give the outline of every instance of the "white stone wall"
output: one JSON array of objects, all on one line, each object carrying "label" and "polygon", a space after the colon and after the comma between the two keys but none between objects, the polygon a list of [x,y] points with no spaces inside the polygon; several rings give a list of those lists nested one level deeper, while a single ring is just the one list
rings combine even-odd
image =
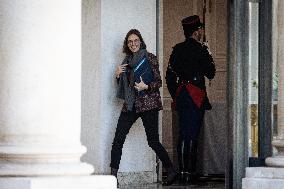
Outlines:
[{"label": "white stone wall", "polygon": [[[95,173],[109,173],[110,155],[112,142],[121,108],[122,103],[115,98],[116,88],[114,74],[116,67],[120,64],[124,57],[122,51],[123,41],[126,34],[130,29],[135,28],[140,30],[147,45],[147,50],[156,54],[156,1],[150,0],[125,0],[121,1],[115,0],[103,0],[99,1],[89,0],[83,0],[83,26],[82,73],[82,143],[87,146],[88,150],[87,154],[83,158],[83,160],[93,164],[95,167]],[[122,158],[119,171],[124,172],[134,172],[155,171],[155,166],[156,156],[148,145],[146,139],[145,131],[140,119],[133,127],[132,127],[124,145]]]},{"label": "white stone wall", "polygon": [[99,102],[100,100],[100,77],[101,72],[100,63],[100,54],[101,50],[100,45],[100,1],[90,0],[83,0],[82,3],[82,79],[81,83],[82,87],[81,92],[82,100],[81,116],[82,114],[81,125],[82,130],[81,135],[81,140],[83,144],[87,147],[87,153],[83,156],[82,160],[90,163],[95,166],[95,173],[103,173],[101,166],[98,166],[102,161],[100,153],[95,146],[100,146],[100,126],[99,128],[100,106]]}]

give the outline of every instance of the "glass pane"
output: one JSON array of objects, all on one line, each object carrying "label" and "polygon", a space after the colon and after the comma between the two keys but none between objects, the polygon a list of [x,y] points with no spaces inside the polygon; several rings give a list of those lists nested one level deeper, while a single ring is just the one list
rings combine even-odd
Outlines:
[{"label": "glass pane", "polygon": [[249,157],[257,157],[258,155],[258,21],[259,23],[258,14],[258,3],[249,2],[249,7],[249,108],[248,106],[249,114],[248,132],[249,134]]}]

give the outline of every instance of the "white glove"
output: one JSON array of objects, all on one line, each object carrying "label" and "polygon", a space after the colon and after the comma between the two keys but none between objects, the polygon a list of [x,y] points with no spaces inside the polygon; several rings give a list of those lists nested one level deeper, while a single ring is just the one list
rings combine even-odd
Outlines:
[{"label": "white glove", "polygon": [[203,44],[202,45],[206,47],[209,54],[212,55],[212,52],[210,51],[210,47],[208,42],[203,42]]}]

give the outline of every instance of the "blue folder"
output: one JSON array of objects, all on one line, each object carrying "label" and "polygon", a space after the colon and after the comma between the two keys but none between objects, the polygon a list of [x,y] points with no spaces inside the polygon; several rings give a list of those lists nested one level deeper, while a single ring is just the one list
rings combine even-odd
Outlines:
[{"label": "blue folder", "polygon": [[[152,69],[149,63],[147,58],[145,56],[138,64],[134,69],[134,72],[135,82],[139,83],[140,81],[140,77],[142,77],[143,82],[148,85],[152,82],[154,78],[153,75]],[[142,96],[144,95],[144,92],[142,91],[141,90],[138,94]]]}]

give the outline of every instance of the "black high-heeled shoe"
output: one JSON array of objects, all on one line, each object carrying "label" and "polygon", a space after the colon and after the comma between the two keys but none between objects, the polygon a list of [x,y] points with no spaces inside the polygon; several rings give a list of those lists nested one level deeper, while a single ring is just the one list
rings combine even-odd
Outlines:
[{"label": "black high-heeled shoe", "polygon": [[117,174],[118,170],[119,169],[111,168],[111,175],[115,176],[117,181],[117,188],[119,188],[119,182],[118,184]]},{"label": "black high-heeled shoe", "polygon": [[168,173],[166,181],[163,183],[163,186],[167,186],[171,185],[177,180],[178,176],[178,174],[176,170],[172,167],[168,168],[167,169],[167,175]]}]

